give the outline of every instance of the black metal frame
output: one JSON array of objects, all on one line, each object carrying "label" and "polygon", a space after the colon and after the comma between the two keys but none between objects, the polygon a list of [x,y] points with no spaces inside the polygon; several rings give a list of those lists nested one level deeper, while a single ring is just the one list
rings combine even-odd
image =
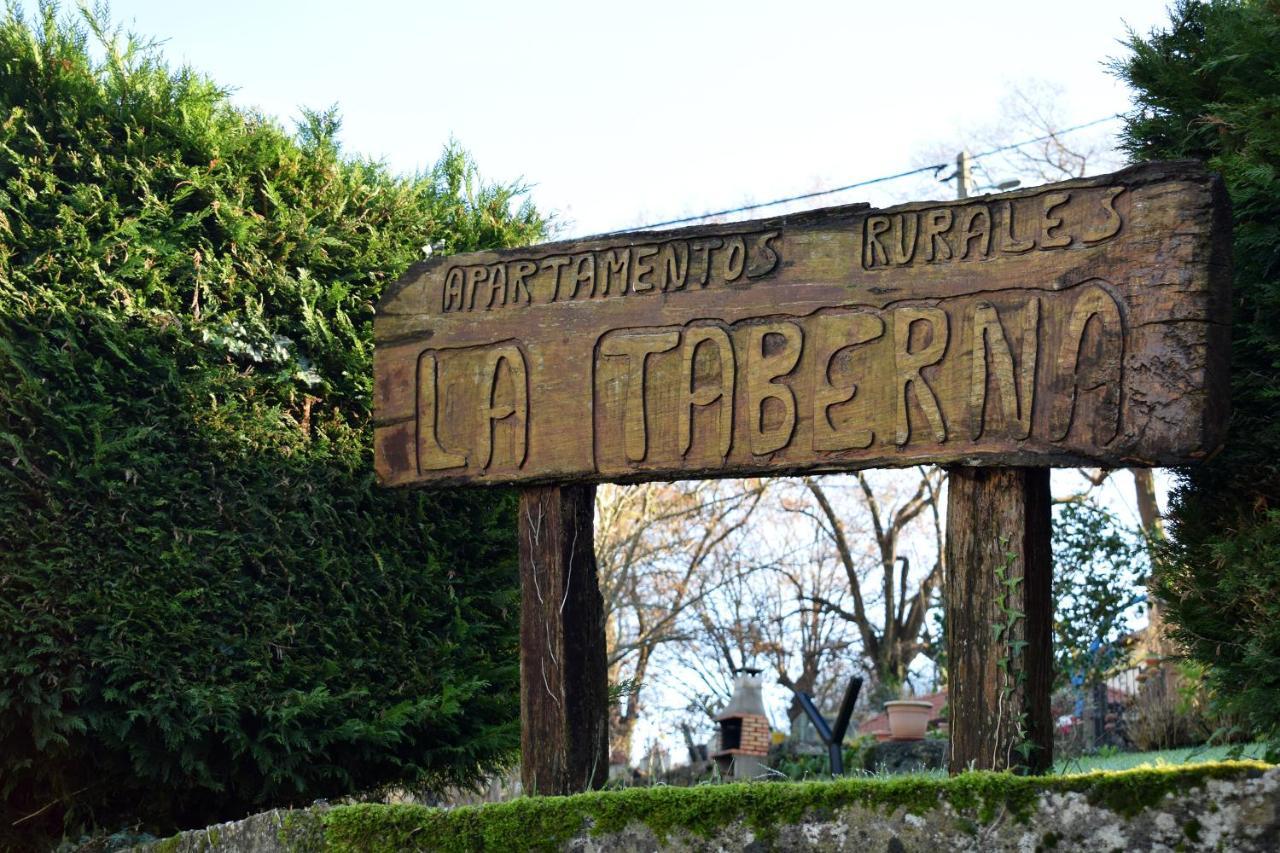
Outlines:
[{"label": "black metal frame", "polygon": [[863,682],[861,677],[853,676],[845,692],[834,726],[829,725],[808,694],[801,691],[793,691],[801,705],[828,749],[831,776],[840,776],[844,774],[843,757],[843,741],[849,725],[853,710]]}]

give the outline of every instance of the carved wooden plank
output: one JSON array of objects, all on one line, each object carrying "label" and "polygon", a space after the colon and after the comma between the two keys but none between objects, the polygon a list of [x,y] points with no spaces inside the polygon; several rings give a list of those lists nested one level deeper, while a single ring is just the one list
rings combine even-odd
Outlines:
[{"label": "carved wooden plank", "polygon": [[1023,769],[1035,773],[1046,772],[1052,766],[1053,736],[1050,702],[1053,681],[1052,618],[1051,500],[1048,468],[954,468],[949,471],[947,513],[945,606],[950,718],[950,770],[954,773],[970,769]]},{"label": "carved wooden plank", "polygon": [[608,693],[603,604],[597,581],[593,523],[595,487],[591,485],[532,486],[521,490],[518,527],[522,595],[520,624],[522,784],[527,794],[568,794],[602,786],[608,776]]},{"label": "carved wooden plank", "polygon": [[644,233],[436,259],[415,266],[386,294],[375,319],[375,454],[377,470],[386,484],[619,481],[791,473],[919,464],[1146,466],[1188,463],[1214,451],[1225,423],[1228,261],[1225,197],[1218,180],[1192,162],[1143,165],[1110,175],[995,196],[877,209],[853,206],[761,221]]}]

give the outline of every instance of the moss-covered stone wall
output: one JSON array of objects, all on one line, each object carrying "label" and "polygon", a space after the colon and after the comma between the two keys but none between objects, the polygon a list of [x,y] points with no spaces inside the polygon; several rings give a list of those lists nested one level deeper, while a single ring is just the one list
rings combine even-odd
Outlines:
[{"label": "moss-covered stone wall", "polygon": [[991,773],[971,773],[952,778],[849,779],[829,782],[733,784],[685,788],[644,788],[561,797],[529,797],[502,804],[444,810],[410,805],[362,804],[265,813],[241,822],[183,834],[151,846],[152,853],[189,853],[193,851],[480,851],[589,849],[596,851],[706,850],[914,851],[967,850],[1272,850],[1280,832],[1280,769],[1256,762],[1225,762],[1203,765],[1031,778]]}]

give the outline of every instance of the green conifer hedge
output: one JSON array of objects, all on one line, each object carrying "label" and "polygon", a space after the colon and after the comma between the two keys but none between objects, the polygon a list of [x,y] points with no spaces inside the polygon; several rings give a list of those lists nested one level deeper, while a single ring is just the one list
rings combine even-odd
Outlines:
[{"label": "green conifer hedge", "polygon": [[1125,146],[1139,160],[1199,157],[1224,176],[1234,207],[1234,259],[1231,387],[1233,414],[1224,450],[1207,463],[1183,471],[1171,506],[1173,546],[1156,568],[1156,580],[1175,634],[1192,656],[1208,666],[1210,684],[1227,709],[1244,717],[1251,729],[1280,741],[1280,3],[1275,0],[1215,0],[1209,3],[1183,1],[1172,9],[1170,25],[1145,37],[1135,34],[1129,40],[1130,55],[1116,63],[1115,70],[1137,91],[1137,109],[1126,119]]},{"label": "green conifer hedge", "polygon": [[202,825],[274,804],[303,802],[389,783],[463,781],[509,759],[518,742],[515,555],[512,496],[501,491],[430,493],[382,490],[371,473],[371,318],[377,295],[431,244],[446,252],[528,243],[543,238],[547,224],[516,185],[483,185],[466,155],[451,145],[433,170],[408,179],[338,151],[335,113],[307,113],[296,134],[230,103],[226,92],[194,71],[170,69],[155,50],[111,32],[92,14],[75,20],[46,4],[29,17],[11,9],[0,25],[0,764],[0,849],[78,829],[135,822],[156,830]]}]

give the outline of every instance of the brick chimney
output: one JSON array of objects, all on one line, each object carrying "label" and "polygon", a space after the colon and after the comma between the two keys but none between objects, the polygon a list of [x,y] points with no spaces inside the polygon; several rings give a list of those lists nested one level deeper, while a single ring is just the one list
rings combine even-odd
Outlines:
[{"label": "brick chimney", "polygon": [[735,678],[735,690],[728,704],[715,719],[719,730],[718,749],[713,755],[723,777],[741,780],[754,778],[763,772],[770,744],[770,728],[763,704],[761,670],[746,668],[739,670]]}]

